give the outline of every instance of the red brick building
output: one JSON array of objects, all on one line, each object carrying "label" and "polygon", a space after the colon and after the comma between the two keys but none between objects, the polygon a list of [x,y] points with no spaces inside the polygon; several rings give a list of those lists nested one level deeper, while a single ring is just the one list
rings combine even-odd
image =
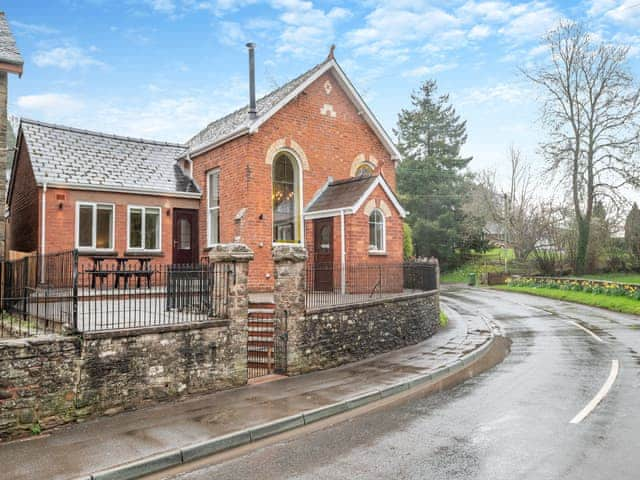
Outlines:
[{"label": "red brick building", "polygon": [[[247,244],[256,254],[250,268],[250,290],[267,292],[273,288],[272,245],[279,243],[301,244],[309,251],[311,265],[402,263],[402,219],[405,213],[394,192],[396,184],[395,169],[400,157],[390,138],[331,55],[325,61],[255,102],[252,92],[250,104],[208,125],[184,145],[134,139],[80,130],[23,119],[18,134],[18,147],[9,186],[8,249],[46,253],[78,248],[82,256],[105,255],[152,256],[157,263],[196,263],[214,244],[238,242]],[[317,280],[334,285],[341,280],[330,275]]]}]

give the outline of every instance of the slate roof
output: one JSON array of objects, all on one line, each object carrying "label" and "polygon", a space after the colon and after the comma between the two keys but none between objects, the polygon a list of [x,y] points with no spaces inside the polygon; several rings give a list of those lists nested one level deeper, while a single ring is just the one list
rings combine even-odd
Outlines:
[{"label": "slate roof", "polygon": [[161,193],[170,193],[199,192],[197,185],[183,173],[175,159],[187,149],[184,145],[131,138],[88,131],[26,119],[21,119],[20,129],[27,145],[37,183],[63,184],[81,186],[95,186],[97,191],[101,188],[109,189],[136,190]]},{"label": "slate roof", "polygon": [[354,206],[361,198],[372,184],[377,181],[377,176],[371,176],[367,177],[358,177],[342,180],[334,181],[328,184],[327,188],[306,208],[305,213],[314,213],[320,211],[347,208]]},{"label": "slate roof", "polygon": [[0,12],[0,63],[22,66],[23,64],[23,60],[12,35],[4,12]]},{"label": "slate roof", "polygon": [[[249,105],[245,106],[211,123],[197,134],[187,141],[187,143],[192,151],[196,150],[205,145],[213,143],[226,137],[234,133],[249,127],[254,120],[250,119],[248,113]],[[256,102],[257,117],[259,117],[267,112],[276,105],[323,66],[326,61],[315,66],[309,70],[259,99]]]}]

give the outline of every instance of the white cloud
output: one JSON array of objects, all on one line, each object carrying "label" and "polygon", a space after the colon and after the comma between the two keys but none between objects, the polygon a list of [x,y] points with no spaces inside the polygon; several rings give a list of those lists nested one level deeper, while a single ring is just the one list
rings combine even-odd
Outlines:
[{"label": "white cloud", "polygon": [[219,41],[223,44],[231,46],[244,46],[247,40],[247,37],[240,24],[235,22],[225,21],[219,24],[220,28],[219,33]]},{"label": "white cloud", "polygon": [[52,28],[45,25],[35,24],[26,23],[18,21],[10,21],[11,26],[15,29],[17,33],[21,33],[35,35],[52,35],[60,32],[56,29]]},{"label": "white cloud", "polygon": [[176,9],[176,3],[172,0],[146,0],[146,3],[155,11],[160,13],[167,14],[171,15],[175,13]]},{"label": "white cloud", "polygon": [[491,28],[486,25],[479,24],[474,26],[468,33],[469,38],[474,40],[478,39],[478,40],[486,38],[491,35]]},{"label": "white cloud", "polygon": [[16,104],[23,109],[31,112],[44,113],[54,111],[58,114],[64,115],[66,113],[75,112],[82,109],[84,105],[82,101],[70,95],[55,93],[46,93],[44,94],[28,95],[18,97]]},{"label": "white cloud", "polygon": [[452,95],[455,99],[456,105],[464,106],[467,105],[481,105],[489,103],[503,102],[511,104],[518,103],[527,103],[532,97],[532,90],[527,86],[523,86],[511,83],[499,83],[490,87],[465,89],[460,94]]},{"label": "white cloud", "polygon": [[411,70],[407,71],[402,74],[403,77],[424,77],[457,68],[458,64],[454,63],[447,64],[437,64],[430,66],[421,66]]},{"label": "white cloud", "polygon": [[279,40],[277,52],[283,54],[292,54],[298,56],[303,56],[310,53],[317,56],[318,52],[327,48],[335,36],[335,23],[351,17],[351,11],[341,7],[335,7],[327,11],[314,7],[312,1],[298,0],[271,0],[270,5],[275,9],[282,12],[279,17],[284,25]]},{"label": "white cloud", "polygon": [[[86,67],[90,66],[105,67],[104,63],[94,58],[88,54],[82,49],[74,46],[68,46],[64,47],[57,47],[46,50],[37,51],[33,59],[34,63],[40,67],[56,67],[65,70],[71,70],[78,67]],[[95,50],[94,46],[89,50]]]},{"label": "white cloud", "polygon": [[526,11],[516,16],[499,29],[499,33],[505,36],[509,41],[522,42],[539,39],[563,17],[552,7],[543,2],[534,2],[529,4]]}]

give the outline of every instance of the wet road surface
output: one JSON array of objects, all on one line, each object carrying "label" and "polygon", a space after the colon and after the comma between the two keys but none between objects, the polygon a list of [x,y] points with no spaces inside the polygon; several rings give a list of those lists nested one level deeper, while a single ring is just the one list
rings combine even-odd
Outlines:
[{"label": "wet road surface", "polygon": [[[370,412],[321,430],[301,433],[235,458],[168,477],[175,480],[244,479],[421,479],[425,478],[446,479],[640,479],[640,318],[552,300],[505,292],[454,287],[443,292],[442,304],[462,315],[480,315],[497,322],[512,341],[511,353],[502,364],[450,390]],[[571,420],[589,404],[610,377],[613,360],[619,360],[619,373],[605,397],[580,423],[572,424]],[[602,342],[578,326],[591,330]]]}]

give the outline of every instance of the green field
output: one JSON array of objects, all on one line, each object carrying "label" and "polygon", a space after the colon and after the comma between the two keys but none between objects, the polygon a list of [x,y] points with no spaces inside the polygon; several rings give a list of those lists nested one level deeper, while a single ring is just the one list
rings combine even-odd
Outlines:
[{"label": "green field", "polygon": [[550,298],[578,303],[607,309],[619,312],[640,315],[640,301],[632,298],[621,296],[612,296],[582,292],[545,288],[527,287],[497,286],[493,288],[507,291],[525,293]]},{"label": "green field", "polygon": [[512,249],[505,250],[500,248],[493,248],[484,253],[477,253],[473,254],[471,259],[462,266],[450,272],[443,272],[441,275],[441,283],[466,283],[470,273],[492,272],[503,271],[504,267],[505,253],[508,261],[514,260],[514,254]]}]

